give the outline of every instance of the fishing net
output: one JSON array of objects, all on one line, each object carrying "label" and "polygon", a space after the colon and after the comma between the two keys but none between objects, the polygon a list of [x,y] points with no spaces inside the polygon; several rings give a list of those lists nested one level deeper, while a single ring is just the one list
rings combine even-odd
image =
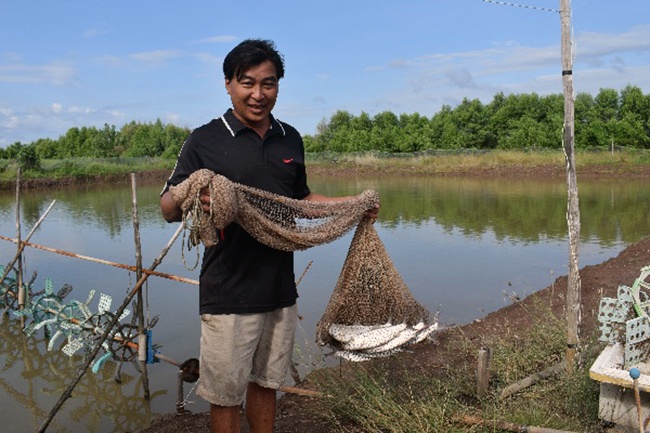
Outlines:
[{"label": "fishing net", "polygon": [[437,320],[428,310],[418,303],[404,282],[391,260],[371,221],[364,218],[357,227],[337,283],[324,313],[317,325],[316,340],[319,345],[329,345],[338,350],[337,355],[353,361],[358,361],[390,355],[404,347],[422,341],[437,329]]},{"label": "fishing net", "polygon": [[[344,235],[357,225],[366,211],[379,203],[379,197],[375,191],[367,190],[352,199],[340,202],[315,202],[288,198],[233,182],[206,169],[202,169],[195,172],[186,180],[179,185],[170,187],[171,196],[183,211],[183,220],[190,233],[189,239],[193,247],[201,242],[207,247],[215,245],[218,241],[218,232],[232,222],[237,223],[252,236],[260,242],[275,249],[286,251],[296,251],[331,242]],[[202,211],[199,198],[200,190],[205,187],[210,188],[211,206],[209,215]]]},{"label": "fishing net", "polygon": [[[378,205],[379,197],[375,191],[368,190],[348,200],[335,202],[316,202],[292,199],[233,182],[205,168],[194,173],[179,185],[170,187],[172,198],[183,211],[183,222],[190,233],[188,248],[202,243],[207,247],[215,245],[219,241],[218,232],[234,221],[261,243],[279,250],[296,251],[331,242],[357,227],[338,281],[324,313],[317,326],[317,343],[335,348],[337,355],[353,361],[359,361],[391,354],[410,344],[418,342],[429,336],[437,327],[437,321],[415,299],[395,268],[370,220],[364,217],[365,211]],[[211,200],[210,213],[203,212],[199,196],[204,187],[209,188]]]}]

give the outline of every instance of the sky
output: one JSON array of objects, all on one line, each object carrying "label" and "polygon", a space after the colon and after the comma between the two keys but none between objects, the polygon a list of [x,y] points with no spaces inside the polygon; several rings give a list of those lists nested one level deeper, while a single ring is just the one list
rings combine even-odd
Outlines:
[{"label": "sky", "polygon": [[[297,128],[303,134],[314,134],[318,124],[340,110],[373,116],[384,111],[432,116],[444,105],[455,106],[465,98],[491,102],[496,93],[536,93],[540,95],[562,94],[560,0],[525,0],[506,2],[475,0],[379,0],[277,1],[161,0],[2,0],[0,19],[0,148],[21,141],[24,145],[40,138],[57,139],[73,127],[115,125],[117,129],[132,121],[169,123],[193,129],[219,116],[232,105],[223,85],[222,60],[231,48],[246,38],[272,39],[284,57],[286,71],[273,115]],[[573,0],[572,15],[574,90],[595,95],[603,88],[622,89],[629,84],[640,87],[645,94],[650,93],[650,0]]]}]

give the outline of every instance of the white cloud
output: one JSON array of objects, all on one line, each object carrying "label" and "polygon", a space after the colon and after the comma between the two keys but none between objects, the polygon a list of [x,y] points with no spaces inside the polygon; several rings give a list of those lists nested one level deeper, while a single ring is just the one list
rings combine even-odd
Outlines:
[{"label": "white cloud", "polygon": [[107,30],[103,28],[99,28],[95,27],[96,28],[91,28],[86,30],[83,34],[84,39],[85,38],[92,38],[96,37],[101,36],[108,33],[108,31]]},{"label": "white cloud", "polygon": [[120,67],[124,66],[124,62],[125,63],[123,59],[117,56],[111,55],[105,55],[97,58],[96,61],[101,64],[112,67]]},{"label": "white cloud", "polygon": [[205,63],[211,65],[221,65],[222,61],[222,57],[216,56],[210,53],[194,53],[196,54],[192,54],[192,56],[200,61],[200,62]]},{"label": "white cloud", "polygon": [[239,39],[235,36],[229,35],[220,35],[222,36],[217,36],[209,37],[197,40],[192,43],[206,43],[210,44],[225,43],[230,43]]},{"label": "white cloud", "polygon": [[6,108],[2,108],[0,111],[0,127],[8,129],[14,129],[18,127],[19,122],[19,118],[14,113],[11,109]]},{"label": "white cloud", "polygon": [[586,32],[578,33],[574,40],[577,47],[577,56],[584,59],[588,59],[615,54],[619,55],[624,52],[634,52],[638,53],[643,52],[647,53],[650,52],[650,24],[632,27],[629,31],[617,34],[590,32]]},{"label": "white cloud", "polygon": [[62,109],[62,105],[59,103],[53,103],[51,107],[52,108],[52,112],[56,113],[60,113]]},{"label": "white cloud", "polygon": [[151,64],[161,64],[170,60],[183,56],[183,54],[181,51],[173,50],[156,50],[152,51],[136,53],[129,55],[129,58],[141,62]]},{"label": "white cloud", "polygon": [[167,113],[165,116],[166,119],[168,123],[177,124],[181,118],[181,116],[177,113]]},{"label": "white cloud", "polygon": [[75,77],[77,71],[75,67],[65,62],[53,62],[45,65],[29,65],[18,63],[4,65],[0,65],[0,82],[22,84],[53,84],[59,86],[65,85],[71,83]]},{"label": "white cloud", "polygon": [[97,110],[87,107],[86,108],[75,106],[70,106],[66,111],[71,114],[90,114],[95,112]]}]

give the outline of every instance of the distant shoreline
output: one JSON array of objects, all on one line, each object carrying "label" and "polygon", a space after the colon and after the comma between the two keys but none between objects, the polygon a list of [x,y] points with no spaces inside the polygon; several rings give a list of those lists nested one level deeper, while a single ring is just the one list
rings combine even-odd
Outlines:
[{"label": "distant shoreline", "polygon": [[[420,176],[443,177],[522,178],[539,179],[562,178],[566,176],[566,170],[563,163],[537,163],[531,164],[524,161],[509,161],[502,163],[491,161],[483,163],[479,159],[466,164],[464,160],[454,166],[454,161],[442,161],[440,165],[436,159],[425,164],[412,163],[396,158],[395,160],[345,161],[307,161],[308,176],[360,177],[369,176]],[[110,183],[117,184],[130,183],[130,175],[126,168],[124,173],[92,174],[52,178],[30,178],[21,180],[21,188],[30,189],[56,188],[65,186]],[[577,164],[577,173],[578,181],[582,178],[641,178],[650,177],[650,162],[641,164],[617,161],[612,163]],[[171,170],[157,169],[136,171],[136,179],[139,184],[163,183],[170,176]],[[16,180],[0,180],[0,190],[15,189]]]}]

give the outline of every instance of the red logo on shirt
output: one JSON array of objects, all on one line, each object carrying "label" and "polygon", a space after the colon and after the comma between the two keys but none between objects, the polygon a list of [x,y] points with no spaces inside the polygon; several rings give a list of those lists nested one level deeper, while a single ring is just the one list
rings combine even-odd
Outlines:
[{"label": "red logo on shirt", "polygon": [[286,164],[291,163],[293,160],[293,158],[285,159],[287,158],[283,159],[283,162]]}]

